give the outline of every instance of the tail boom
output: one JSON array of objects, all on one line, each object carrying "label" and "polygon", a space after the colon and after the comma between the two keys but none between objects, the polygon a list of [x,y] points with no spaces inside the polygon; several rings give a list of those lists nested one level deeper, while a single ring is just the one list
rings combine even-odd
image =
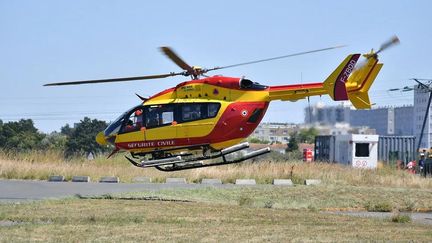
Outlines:
[{"label": "tail boom", "polygon": [[370,109],[372,104],[370,102],[368,92],[371,86],[383,65],[382,63],[378,63],[378,60],[376,56],[365,56],[367,59],[367,64],[355,70],[355,66],[361,54],[350,54],[342,62],[329,76],[323,83],[312,83],[293,85],[271,86],[268,90],[269,92],[267,101],[277,100],[288,101],[294,101],[308,97],[327,94],[335,101],[350,100],[354,107],[358,109]]},{"label": "tail boom", "polygon": [[322,95],[327,93],[323,87],[323,83],[309,83],[305,84],[295,85],[291,85],[273,86],[269,87],[269,101],[275,100],[290,101],[295,101],[310,96]]},{"label": "tail boom", "polygon": [[305,98],[310,96],[314,96],[328,94],[335,100],[348,100],[348,96],[345,84],[355,65],[360,55],[361,54],[352,54],[347,57],[333,72],[323,83],[309,83],[305,84],[293,85],[273,86],[269,87],[269,101],[274,100],[279,100],[286,101],[284,100],[294,101]]}]

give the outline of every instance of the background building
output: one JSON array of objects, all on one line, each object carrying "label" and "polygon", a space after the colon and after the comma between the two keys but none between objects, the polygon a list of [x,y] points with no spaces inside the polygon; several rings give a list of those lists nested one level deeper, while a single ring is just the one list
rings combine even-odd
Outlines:
[{"label": "background building", "polygon": [[252,133],[250,137],[259,139],[259,140],[271,142],[276,143],[274,142],[285,144],[287,144],[289,140],[290,136],[290,134],[294,131],[298,129],[298,126],[294,124],[280,123],[261,123],[255,130],[253,134]]},{"label": "background building", "polygon": [[404,106],[400,107],[395,107],[394,110],[394,135],[401,136],[413,136],[414,134],[414,106]]},{"label": "background building", "polygon": [[[420,139],[420,135],[427,106],[429,97],[429,93],[417,85],[414,88],[414,112],[413,116],[414,120],[413,125],[414,130],[414,134],[417,139]],[[424,130],[422,139],[420,143],[420,148],[430,148],[432,143],[431,142],[431,124],[430,122],[431,112],[429,109],[429,116],[426,121],[426,124]]]},{"label": "background building", "polygon": [[349,117],[350,111],[350,107],[347,103],[343,103],[337,106],[325,106],[323,102],[319,102],[315,105],[304,109],[305,113],[305,118],[304,123],[306,124],[325,125],[329,125],[337,123],[349,123],[350,115]]},{"label": "background building", "polygon": [[[383,107],[367,110],[355,110],[344,104],[336,106],[326,106],[319,102],[317,105],[305,108],[305,123],[316,126],[317,125],[332,127],[337,127],[341,124],[349,124],[347,130],[349,134],[352,129],[363,129],[367,127],[376,131],[376,134],[381,135],[414,136],[414,106],[390,107]],[[341,134],[345,133],[338,133],[331,132],[332,135]]]},{"label": "background building", "polygon": [[390,107],[385,107],[383,108],[379,108],[368,110],[351,110],[350,115],[350,126],[367,126],[375,129],[377,134],[382,135],[395,135],[395,125],[394,120],[395,118],[394,113],[395,115],[394,108]]}]

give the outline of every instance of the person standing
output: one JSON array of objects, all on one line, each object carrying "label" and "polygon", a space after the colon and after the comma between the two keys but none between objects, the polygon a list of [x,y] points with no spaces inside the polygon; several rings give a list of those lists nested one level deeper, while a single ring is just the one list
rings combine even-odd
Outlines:
[{"label": "person standing", "polygon": [[[420,175],[421,175],[425,174],[425,154],[423,153],[420,154],[419,165],[419,171]],[[423,175],[425,176],[427,175]]]}]

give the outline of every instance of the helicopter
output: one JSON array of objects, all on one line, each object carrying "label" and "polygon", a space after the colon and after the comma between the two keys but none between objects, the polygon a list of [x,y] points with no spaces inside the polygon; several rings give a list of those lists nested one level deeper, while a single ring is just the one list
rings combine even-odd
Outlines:
[{"label": "helicopter", "polygon": [[269,147],[242,154],[239,158],[231,155],[249,147],[248,142],[243,142],[256,128],[264,116],[271,101],[279,100],[286,101],[295,101],[313,96],[329,95],[335,101],[349,100],[356,109],[370,109],[372,105],[369,98],[368,91],[383,66],[378,59],[378,53],[399,42],[399,38],[395,36],[380,46],[379,51],[363,54],[365,61],[360,65],[356,65],[362,54],[349,54],[323,82],[270,86],[258,83],[244,77],[206,76],[206,72],[269,61],[334,49],[342,46],[337,46],[236,64],[205,69],[197,66],[189,66],[171,47],[161,47],[160,50],[184,71],[156,75],[51,83],[43,86],[75,85],[165,78],[179,75],[190,77],[189,81],[182,82],[174,87],[167,89],[148,98],[136,94],[141,100],[140,104],[126,111],[116,119],[103,131],[97,134],[96,141],[101,145],[113,144],[115,149],[108,157],[120,151],[127,151],[126,159],[135,166],[142,168],[152,167],[166,172],[238,163],[271,152]]}]

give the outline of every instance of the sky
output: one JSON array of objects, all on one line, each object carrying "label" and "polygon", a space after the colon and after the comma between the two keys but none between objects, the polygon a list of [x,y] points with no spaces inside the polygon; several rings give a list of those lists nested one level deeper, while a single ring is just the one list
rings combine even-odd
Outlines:
[{"label": "sky", "polygon": [[[385,51],[379,56],[384,66],[370,91],[371,99],[375,107],[408,105],[413,103],[413,92],[389,92],[388,89],[414,85],[410,78],[432,78],[431,46],[432,32],[430,13],[432,1],[242,1],[184,1],[76,0],[72,1],[44,0],[38,1],[0,0],[0,110],[0,119],[5,122],[28,118],[33,119],[37,128],[43,132],[57,131],[64,125],[79,122],[84,116],[108,121],[113,120],[124,111],[140,103],[135,93],[148,97],[188,79],[182,76],[163,79],[131,82],[57,87],[43,87],[44,83],[66,81],[148,75],[182,71],[159,51],[159,46],[170,46],[189,64],[209,68],[339,45],[348,45],[343,48],[286,59],[216,71],[211,74],[238,77],[243,76],[266,85],[280,85],[323,81],[349,53],[367,53],[396,34],[402,43]],[[301,123],[304,118],[304,108],[308,106],[307,99],[294,102],[272,102],[263,121]],[[330,106],[339,104],[324,96],[310,98],[311,106],[320,101]]]}]

